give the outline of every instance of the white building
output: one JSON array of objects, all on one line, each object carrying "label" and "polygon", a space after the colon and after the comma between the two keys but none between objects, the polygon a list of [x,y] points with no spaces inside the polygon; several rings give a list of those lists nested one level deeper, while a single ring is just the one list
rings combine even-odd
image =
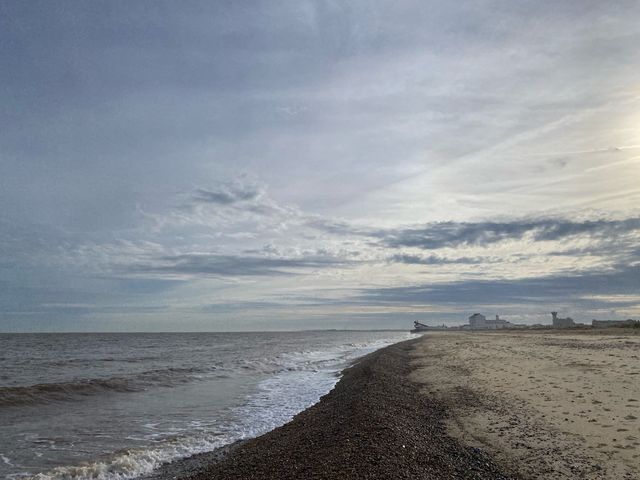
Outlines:
[{"label": "white building", "polygon": [[482,329],[486,328],[486,317],[483,315],[479,313],[475,313],[469,317],[469,324],[472,329]]},{"label": "white building", "polygon": [[575,326],[575,322],[571,317],[563,318],[558,317],[558,312],[551,312],[552,318],[552,324],[553,328],[570,328]]},{"label": "white building", "polygon": [[475,313],[469,317],[469,325],[471,329],[500,329],[504,328],[515,327],[515,325],[506,320],[501,319],[497,314],[495,320],[487,320],[485,316],[479,313]]}]

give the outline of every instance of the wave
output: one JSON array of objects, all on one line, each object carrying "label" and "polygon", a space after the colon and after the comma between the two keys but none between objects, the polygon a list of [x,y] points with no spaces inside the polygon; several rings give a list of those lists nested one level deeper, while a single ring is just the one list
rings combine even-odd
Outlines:
[{"label": "wave", "polygon": [[[239,440],[256,437],[287,422],[296,414],[313,404],[333,387],[338,380],[328,369],[318,377],[317,370],[307,365],[294,368],[295,358],[307,358],[310,353],[322,358],[330,352],[297,352],[290,355],[274,357],[267,361],[239,362],[234,364],[234,369],[245,367],[263,372],[268,370],[273,373],[257,384],[257,391],[247,397],[245,402],[232,410],[232,417],[224,420],[203,432],[176,436],[163,439],[150,446],[122,450],[95,460],[76,465],[58,467],[19,480],[127,480],[144,478],[164,464],[200,453],[209,452]],[[310,364],[317,362],[317,357]]]},{"label": "wave", "polygon": [[217,378],[228,378],[239,372],[245,371],[261,375],[270,375],[291,371],[317,371],[336,363],[336,352],[328,351],[315,357],[309,352],[299,352],[258,359],[236,359],[226,364],[219,362],[210,365],[206,368],[177,368],[155,369],[129,375],[82,379],[51,383],[44,383],[27,386],[18,386],[0,387],[0,408],[68,401],[101,394],[107,392],[118,392],[123,393],[141,391],[154,386],[172,387],[202,378],[204,374],[214,373]]},{"label": "wave", "polygon": [[18,406],[67,401],[108,392],[132,392],[144,390],[152,386],[173,386],[190,381],[196,378],[204,370],[193,368],[166,368],[146,371],[127,376],[117,376],[104,378],[82,379],[66,382],[37,384],[28,386],[0,387],[0,407]]},{"label": "wave", "polygon": [[211,451],[233,442],[239,438],[217,435],[200,435],[174,438],[150,448],[133,448],[120,451],[94,462],[87,462],[80,465],[57,467],[47,472],[36,474],[27,478],[34,480],[123,480],[141,477],[151,473],[163,464],[182,458],[197,454]]},{"label": "wave", "polygon": [[150,361],[160,360],[161,356],[136,356],[132,357],[108,357],[96,358],[86,357],[62,359],[54,362],[49,363],[49,365],[63,367],[67,365],[73,365],[77,364],[90,366],[90,365],[103,362],[106,363],[140,363]]},{"label": "wave", "polygon": [[[400,340],[401,339],[380,339],[369,342],[359,343],[347,343],[324,350],[310,350],[294,351],[280,354],[273,357],[259,359],[237,360],[232,367],[266,374],[276,374],[284,372],[305,371],[315,372],[328,369],[343,368],[349,361]],[[406,338],[411,338],[409,333]],[[227,369],[232,365],[226,365]]]},{"label": "wave", "polygon": [[[293,416],[316,402],[337,383],[340,370],[349,362],[369,352],[396,342],[400,339],[385,339],[367,343],[345,344],[322,350],[308,350],[286,353],[259,359],[237,359],[223,366],[218,363],[214,376],[233,374],[246,370],[255,371],[260,374],[266,374],[256,386],[256,390],[245,398],[244,402],[231,410],[229,417],[219,419],[213,423],[205,423],[200,432],[186,431],[166,437],[159,436],[151,445],[118,451],[81,464],[59,467],[27,478],[35,480],[124,480],[140,478],[151,473],[163,464],[199,453],[211,451],[239,440],[258,436],[289,421]],[[124,388],[139,388],[142,382],[138,379],[130,384],[124,384]],[[186,369],[181,377],[189,378],[193,369]],[[116,388],[121,388],[122,384],[115,382]],[[18,480],[28,480],[22,476]]]},{"label": "wave", "polygon": [[[211,362],[206,366],[200,367],[155,369],[129,375],[72,380],[58,383],[44,383],[27,386],[14,386],[0,387],[0,408],[69,401],[110,392],[135,392],[158,386],[172,387],[202,378],[212,373],[218,378],[227,378],[244,371],[268,376],[285,372],[313,372],[342,369],[349,360],[390,343],[386,338],[366,343],[347,343],[322,350],[306,350],[283,353],[269,357],[249,359],[238,358],[225,362]],[[112,357],[103,357],[99,361],[111,361]],[[144,356],[135,360],[148,360]],[[69,359],[67,363],[78,359]]]}]

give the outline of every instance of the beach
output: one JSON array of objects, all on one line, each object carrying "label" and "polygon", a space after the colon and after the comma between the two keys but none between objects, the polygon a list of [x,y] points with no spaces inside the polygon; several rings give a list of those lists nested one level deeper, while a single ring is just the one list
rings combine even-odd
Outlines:
[{"label": "beach", "polygon": [[187,466],[183,476],[174,468],[166,473],[165,478],[180,478],[194,480],[217,479],[420,479],[512,479],[479,449],[465,446],[446,434],[444,420],[448,414],[446,404],[421,392],[422,384],[410,381],[408,377],[415,368],[412,364],[413,353],[423,340],[417,339],[396,344],[368,355],[346,370],[337,386],[315,405],[297,415],[293,421],[262,436],[237,445],[221,460],[204,455]]},{"label": "beach", "polygon": [[489,479],[639,479],[640,395],[638,379],[640,336],[629,330],[608,332],[549,331],[455,332],[434,332],[417,339],[404,342],[373,352],[345,371],[338,385],[315,405],[297,415],[293,421],[262,436],[232,446],[225,451],[191,458],[189,464],[175,464],[156,478],[209,479],[354,479],[358,478]]},{"label": "beach", "polygon": [[467,445],[477,446],[487,452],[503,467],[530,479],[640,479],[640,335],[632,329],[613,329],[605,332],[596,330],[471,332],[437,332],[424,337],[413,352],[415,369],[410,378],[423,384],[422,391],[448,405],[447,433]]}]

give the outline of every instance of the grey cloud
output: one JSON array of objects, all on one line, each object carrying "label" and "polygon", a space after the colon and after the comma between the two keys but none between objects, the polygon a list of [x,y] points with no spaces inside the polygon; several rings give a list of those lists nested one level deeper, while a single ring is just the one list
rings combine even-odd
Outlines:
[{"label": "grey cloud", "polygon": [[167,256],[161,257],[150,263],[146,264],[139,263],[125,268],[128,273],[143,274],[194,275],[227,276],[275,276],[299,273],[304,269],[324,268],[348,265],[347,261],[331,257],[315,256],[296,258],[223,255],[213,254],[182,254],[184,255]]},{"label": "grey cloud", "polygon": [[210,189],[198,188],[193,194],[193,201],[200,203],[205,203],[225,205],[231,205],[241,202],[252,201],[259,197],[263,192],[258,187],[251,185],[244,185],[239,184],[228,186],[222,186],[215,189]]},{"label": "grey cloud", "polygon": [[357,298],[360,302],[371,304],[426,304],[478,306],[496,304],[525,304],[534,302],[542,308],[552,309],[552,305],[573,303],[585,306],[600,306],[596,301],[584,299],[586,293],[592,295],[637,294],[640,283],[640,266],[621,266],[613,272],[592,272],[510,280],[473,280],[389,288],[365,289]]},{"label": "grey cloud", "polygon": [[273,217],[285,222],[303,217],[300,211],[296,208],[278,203],[269,196],[265,185],[255,182],[248,181],[243,175],[232,181],[220,183],[214,187],[206,188],[199,188],[191,192],[187,202],[179,207],[180,210],[193,211],[195,206],[209,205],[228,208],[263,217]]},{"label": "grey cloud", "polygon": [[316,215],[309,215],[307,218],[305,223],[308,227],[331,234],[342,236],[347,235],[361,235],[368,236],[371,234],[371,230],[358,228],[346,221],[327,218]]},{"label": "grey cloud", "polygon": [[244,301],[240,302],[227,302],[205,305],[198,308],[205,312],[210,312],[221,313],[226,312],[235,313],[248,310],[257,310],[276,309],[290,306],[291,305],[281,302],[265,301]]},{"label": "grey cloud", "polygon": [[390,262],[414,265],[435,265],[458,264],[478,264],[491,262],[484,258],[463,257],[450,259],[434,255],[425,256],[405,254],[397,254],[388,258]]},{"label": "grey cloud", "polygon": [[465,222],[444,222],[431,224],[417,228],[410,228],[395,230],[383,230],[371,233],[372,237],[377,237],[383,245],[394,248],[405,247],[413,247],[428,250],[465,245],[482,246],[509,239],[520,239],[529,233],[534,241],[542,241],[557,240],[576,235],[588,235],[593,237],[606,238],[640,230],[640,218],[631,218],[623,220],[600,220],[576,222],[567,220],[544,219],[528,221],[500,222],[479,222],[475,223]]},{"label": "grey cloud", "polygon": [[[306,226],[337,236],[369,237],[384,247],[399,248],[405,247],[432,250],[449,247],[468,246],[485,246],[505,240],[519,240],[528,235],[532,241],[558,241],[572,236],[585,235],[598,240],[609,240],[640,230],[640,216],[620,220],[604,219],[578,221],[544,218],[526,220],[470,222],[437,222],[414,227],[381,229],[373,227],[359,227],[347,222],[314,216],[307,219]],[[437,257],[420,257],[409,255],[397,255],[391,259],[401,263],[441,263]],[[476,259],[461,259],[458,263],[476,263]],[[583,253],[587,253],[589,249],[583,249]]]},{"label": "grey cloud", "polygon": [[564,237],[575,235],[586,234],[603,237],[605,238],[627,233],[640,229],[640,218],[630,218],[623,220],[602,220],[578,222],[562,222],[546,221],[540,222],[540,225],[534,228],[536,240],[557,240]]}]

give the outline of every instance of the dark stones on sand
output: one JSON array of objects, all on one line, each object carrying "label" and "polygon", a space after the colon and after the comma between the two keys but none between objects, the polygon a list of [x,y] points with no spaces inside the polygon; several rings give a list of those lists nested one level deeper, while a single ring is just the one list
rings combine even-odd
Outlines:
[{"label": "dark stones on sand", "polygon": [[319,403],[297,415],[293,421],[262,436],[243,443],[234,449],[220,461],[213,463],[196,472],[185,472],[182,478],[191,480],[236,479],[271,479],[284,480],[337,479],[508,479],[481,450],[463,446],[447,435],[442,421],[447,412],[442,405],[420,392],[418,385],[408,380],[407,375],[411,371],[409,353],[413,341],[408,341],[374,352],[344,372],[344,376],[332,391],[323,397]]}]

